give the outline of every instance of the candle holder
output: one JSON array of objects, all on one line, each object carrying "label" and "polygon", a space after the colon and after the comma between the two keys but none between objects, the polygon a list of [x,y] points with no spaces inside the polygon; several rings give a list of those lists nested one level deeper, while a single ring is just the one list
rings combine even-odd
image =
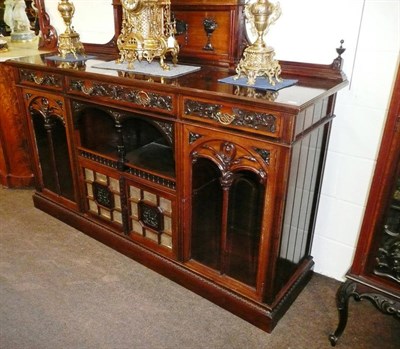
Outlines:
[{"label": "candle holder", "polygon": [[270,27],[281,15],[281,11],[279,3],[273,4],[267,0],[258,0],[254,3],[250,3],[245,6],[245,15],[251,26],[256,29],[257,37],[255,42],[244,50],[243,56],[236,68],[237,75],[233,79],[238,80],[242,75],[247,76],[247,81],[248,85],[254,85],[257,77],[265,76],[269,81],[270,84],[274,86],[276,81],[281,81],[279,77],[281,72],[281,68],[278,61],[274,59],[275,53],[273,48],[266,45],[264,38]]},{"label": "candle holder", "polygon": [[175,22],[171,21],[171,4],[170,0],[121,0],[122,7],[123,11],[122,16],[122,29],[117,41],[120,56],[116,63],[128,62],[128,69],[133,69],[133,65],[134,61],[138,61],[147,60],[150,64],[154,58],[158,57],[160,61],[160,66],[165,70],[170,70],[169,66],[164,61],[168,53],[171,53],[173,65],[177,65],[177,58],[179,50],[179,46],[174,36],[175,32]]},{"label": "candle holder", "polygon": [[77,60],[79,55],[86,56],[83,44],[80,42],[80,38],[79,34],[75,31],[71,24],[72,20],[75,10],[74,4],[68,0],[61,0],[58,5],[58,9],[63,19],[66,26],[65,32],[59,35],[58,46],[58,51],[61,57],[65,59],[68,54],[72,54]]}]

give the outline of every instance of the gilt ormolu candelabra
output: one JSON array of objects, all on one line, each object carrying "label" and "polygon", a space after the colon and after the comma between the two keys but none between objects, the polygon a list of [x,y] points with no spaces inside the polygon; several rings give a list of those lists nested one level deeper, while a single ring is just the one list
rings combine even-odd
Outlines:
[{"label": "gilt ormolu candelabra", "polygon": [[174,36],[175,32],[175,23],[171,21],[170,0],[121,0],[123,10],[122,19],[122,29],[117,41],[120,57],[116,63],[128,62],[128,68],[133,69],[133,61],[138,61],[147,60],[150,64],[154,58],[158,57],[160,61],[160,65],[164,70],[168,70],[169,66],[164,61],[168,52],[172,55],[172,62],[176,65],[179,48],[178,44]]},{"label": "gilt ormolu candelabra", "polygon": [[80,37],[78,33],[74,29],[71,25],[72,20],[75,10],[73,3],[68,0],[61,0],[58,6],[58,10],[62,17],[66,26],[65,32],[59,35],[58,42],[58,50],[61,57],[65,59],[68,54],[72,54],[76,58],[78,58],[77,55],[81,55],[85,56],[85,52],[83,44],[80,41]]},{"label": "gilt ormolu candelabra", "polygon": [[271,85],[275,85],[275,81],[280,81],[279,77],[281,72],[281,68],[278,61],[274,59],[275,52],[273,48],[266,45],[264,38],[270,26],[281,16],[281,11],[279,3],[273,4],[267,0],[258,0],[254,3],[250,3],[245,6],[245,15],[251,26],[255,28],[257,35],[255,42],[244,50],[243,56],[236,68],[236,74],[235,79],[239,79],[242,75],[247,76],[247,81],[248,85],[254,85],[257,77],[267,77]]}]

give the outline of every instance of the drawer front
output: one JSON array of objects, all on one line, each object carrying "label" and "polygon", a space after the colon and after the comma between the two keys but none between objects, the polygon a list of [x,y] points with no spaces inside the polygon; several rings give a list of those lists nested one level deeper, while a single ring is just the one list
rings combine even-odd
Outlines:
[{"label": "drawer front", "polygon": [[24,85],[31,86],[42,87],[54,90],[62,90],[63,83],[63,79],[62,75],[46,72],[27,69],[19,69],[19,82]]},{"label": "drawer front", "polygon": [[131,87],[109,83],[81,79],[69,78],[67,84],[67,88],[69,93],[82,96],[95,98],[100,101],[111,102],[118,105],[133,106],[136,108],[146,110],[151,110],[171,115],[175,115],[176,109],[176,104],[174,94],[168,94],[150,90]]},{"label": "drawer front", "polygon": [[234,104],[217,101],[202,100],[189,97],[183,97],[183,118],[208,123],[216,126],[260,134],[276,138],[281,138],[282,134],[282,115],[277,112],[269,112],[265,110],[243,106],[239,106]]}]

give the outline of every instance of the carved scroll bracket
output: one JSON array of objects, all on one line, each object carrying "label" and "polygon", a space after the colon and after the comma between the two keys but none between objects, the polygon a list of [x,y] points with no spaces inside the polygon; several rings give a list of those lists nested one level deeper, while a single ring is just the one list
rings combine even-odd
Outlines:
[{"label": "carved scroll bracket", "polygon": [[44,50],[51,50],[57,47],[58,38],[57,33],[54,27],[50,23],[50,18],[46,11],[45,6],[45,0],[34,0],[34,4],[38,11],[38,16],[40,32],[38,48]]}]

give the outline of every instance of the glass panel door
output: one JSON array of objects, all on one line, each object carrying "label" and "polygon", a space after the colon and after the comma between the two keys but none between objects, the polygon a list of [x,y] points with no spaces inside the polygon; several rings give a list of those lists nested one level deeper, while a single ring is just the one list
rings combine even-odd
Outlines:
[{"label": "glass panel door", "polygon": [[192,224],[191,257],[198,262],[220,272],[221,275],[226,275],[255,288],[257,275],[259,249],[261,234],[263,203],[264,199],[264,187],[256,174],[250,171],[238,171],[232,173],[233,179],[228,187],[223,188],[221,182],[221,170],[210,160],[199,157],[193,166],[192,203]]},{"label": "glass panel door", "polygon": [[235,175],[235,179],[230,189],[229,198],[228,221],[225,269],[226,274],[236,279],[252,286],[256,286],[256,280],[258,261],[258,256],[261,232],[261,223],[264,194],[263,185],[259,182],[258,177],[253,173],[248,171],[244,171]]},{"label": "glass panel door", "polygon": [[67,139],[65,126],[59,117],[51,115],[45,118],[40,113],[32,112],[32,118],[42,177],[44,187],[49,190],[70,200],[74,200],[74,191],[70,161],[67,143]]},{"label": "glass panel door", "polygon": [[215,270],[220,270],[221,228],[222,204],[222,189],[219,182],[220,172],[217,166],[211,161],[200,157],[193,166],[192,203],[192,220],[191,257],[197,261]]}]

